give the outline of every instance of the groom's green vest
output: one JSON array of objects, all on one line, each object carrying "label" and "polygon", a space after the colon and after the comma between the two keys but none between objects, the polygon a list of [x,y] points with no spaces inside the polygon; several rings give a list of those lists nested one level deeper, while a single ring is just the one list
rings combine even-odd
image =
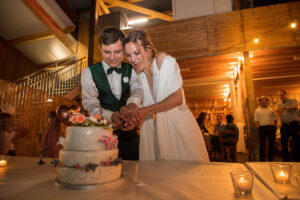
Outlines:
[{"label": "groom's green vest", "polygon": [[131,76],[132,70],[132,68],[130,64],[126,63],[121,63],[121,70],[122,68],[121,77],[121,87],[122,89],[121,96],[120,100],[117,99],[112,92],[111,88],[106,75],[106,72],[103,67],[101,62],[98,63],[90,66],[89,67],[92,75],[93,81],[94,81],[99,94],[98,98],[100,102],[102,108],[115,112],[120,110],[122,106],[126,105],[126,102],[130,95],[130,88],[129,84]]}]

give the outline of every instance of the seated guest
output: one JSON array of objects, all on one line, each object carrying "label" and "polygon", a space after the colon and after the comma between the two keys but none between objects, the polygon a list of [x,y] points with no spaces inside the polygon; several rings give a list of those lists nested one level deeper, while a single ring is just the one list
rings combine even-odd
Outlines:
[{"label": "seated guest", "polygon": [[10,114],[1,112],[0,115],[0,155],[7,155],[9,150],[10,136],[12,133],[12,122],[13,124],[12,118]]},{"label": "seated guest", "polygon": [[237,126],[234,122],[234,118],[231,114],[227,114],[229,115],[226,115],[226,121],[227,123],[224,129],[224,131],[228,130],[232,130],[235,131],[237,139],[238,142],[239,136],[239,130]]},{"label": "seated guest", "polygon": [[213,133],[216,135],[220,134],[224,129],[225,128],[225,124],[222,123],[222,115],[218,114],[216,120],[217,123],[214,125],[214,129]]},{"label": "seated guest", "polygon": [[[226,115],[226,119],[227,123],[223,131],[222,131],[220,136],[221,138],[220,140],[224,149],[223,150],[224,152],[225,148],[227,153],[227,150],[234,147],[236,148],[236,146],[239,136],[239,130],[236,124],[233,123],[234,119],[232,115],[231,114],[227,114],[229,115]],[[223,159],[227,160],[228,158],[229,155],[232,161],[236,161],[236,154],[234,154],[231,152],[228,156],[226,152]]]}]

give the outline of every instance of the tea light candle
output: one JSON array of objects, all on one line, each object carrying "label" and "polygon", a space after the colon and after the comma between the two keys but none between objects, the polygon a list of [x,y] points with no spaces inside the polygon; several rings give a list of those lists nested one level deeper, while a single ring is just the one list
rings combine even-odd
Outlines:
[{"label": "tea light candle", "polygon": [[286,173],[282,170],[280,171],[276,174],[276,178],[278,182],[287,182],[289,178],[287,173]]},{"label": "tea light candle", "polygon": [[0,167],[6,166],[7,165],[7,161],[5,160],[0,160]]},{"label": "tea light candle", "polygon": [[242,191],[246,191],[250,190],[250,182],[247,180],[243,178],[245,177],[241,177],[238,181],[237,179],[237,190]]}]

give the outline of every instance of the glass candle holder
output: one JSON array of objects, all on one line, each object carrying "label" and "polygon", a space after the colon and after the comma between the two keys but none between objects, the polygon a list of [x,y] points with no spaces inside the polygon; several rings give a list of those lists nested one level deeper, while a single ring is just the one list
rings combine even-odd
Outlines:
[{"label": "glass candle holder", "polygon": [[252,172],[240,170],[238,171],[233,171],[231,172],[231,176],[233,184],[233,186],[235,190],[235,194],[241,196],[251,194],[251,193],[253,186],[253,181],[254,177]]},{"label": "glass candle holder", "polygon": [[5,155],[0,155],[0,167],[5,167],[7,164],[7,156]]},{"label": "glass candle holder", "polygon": [[290,183],[290,178],[291,174],[292,166],[291,164],[281,164],[274,163],[270,164],[270,165],[273,177],[275,182],[280,183]]}]

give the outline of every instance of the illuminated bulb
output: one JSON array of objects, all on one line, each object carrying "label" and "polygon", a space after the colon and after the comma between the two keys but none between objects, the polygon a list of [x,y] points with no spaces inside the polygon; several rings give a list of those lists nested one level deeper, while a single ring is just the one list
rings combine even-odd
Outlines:
[{"label": "illuminated bulb", "polygon": [[127,27],[124,27],[120,30],[127,30],[132,28],[133,27],[125,26]]},{"label": "illuminated bulb", "polygon": [[52,102],[52,99],[49,98],[48,100],[47,98],[47,102]]},{"label": "illuminated bulb", "polygon": [[131,25],[141,23],[146,22],[149,20],[146,18],[139,18],[141,19],[132,20],[128,21],[128,24]]},{"label": "illuminated bulb", "polygon": [[292,28],[296,28],[297,24],[294,22],[292,23],[291,23],[290,27]]},{"label": "illuminated bulb", "polygon": [[258,37],[257,39],[256,37],[254,40],[254,43],[258,43],[259,41]]},{"label": "illuminated bulb", "polygon": [[229,97],[228,101],[230,102],[231,100]]},{"label": "illuminated bulb", "polygon": [[241,56],[238,56],[238,59],[239,61],[243,59],[242,58]]},{"label": "illuminated bulb", "polygon": [[251,54],[248,56],[251,58],[254,56]]}]

